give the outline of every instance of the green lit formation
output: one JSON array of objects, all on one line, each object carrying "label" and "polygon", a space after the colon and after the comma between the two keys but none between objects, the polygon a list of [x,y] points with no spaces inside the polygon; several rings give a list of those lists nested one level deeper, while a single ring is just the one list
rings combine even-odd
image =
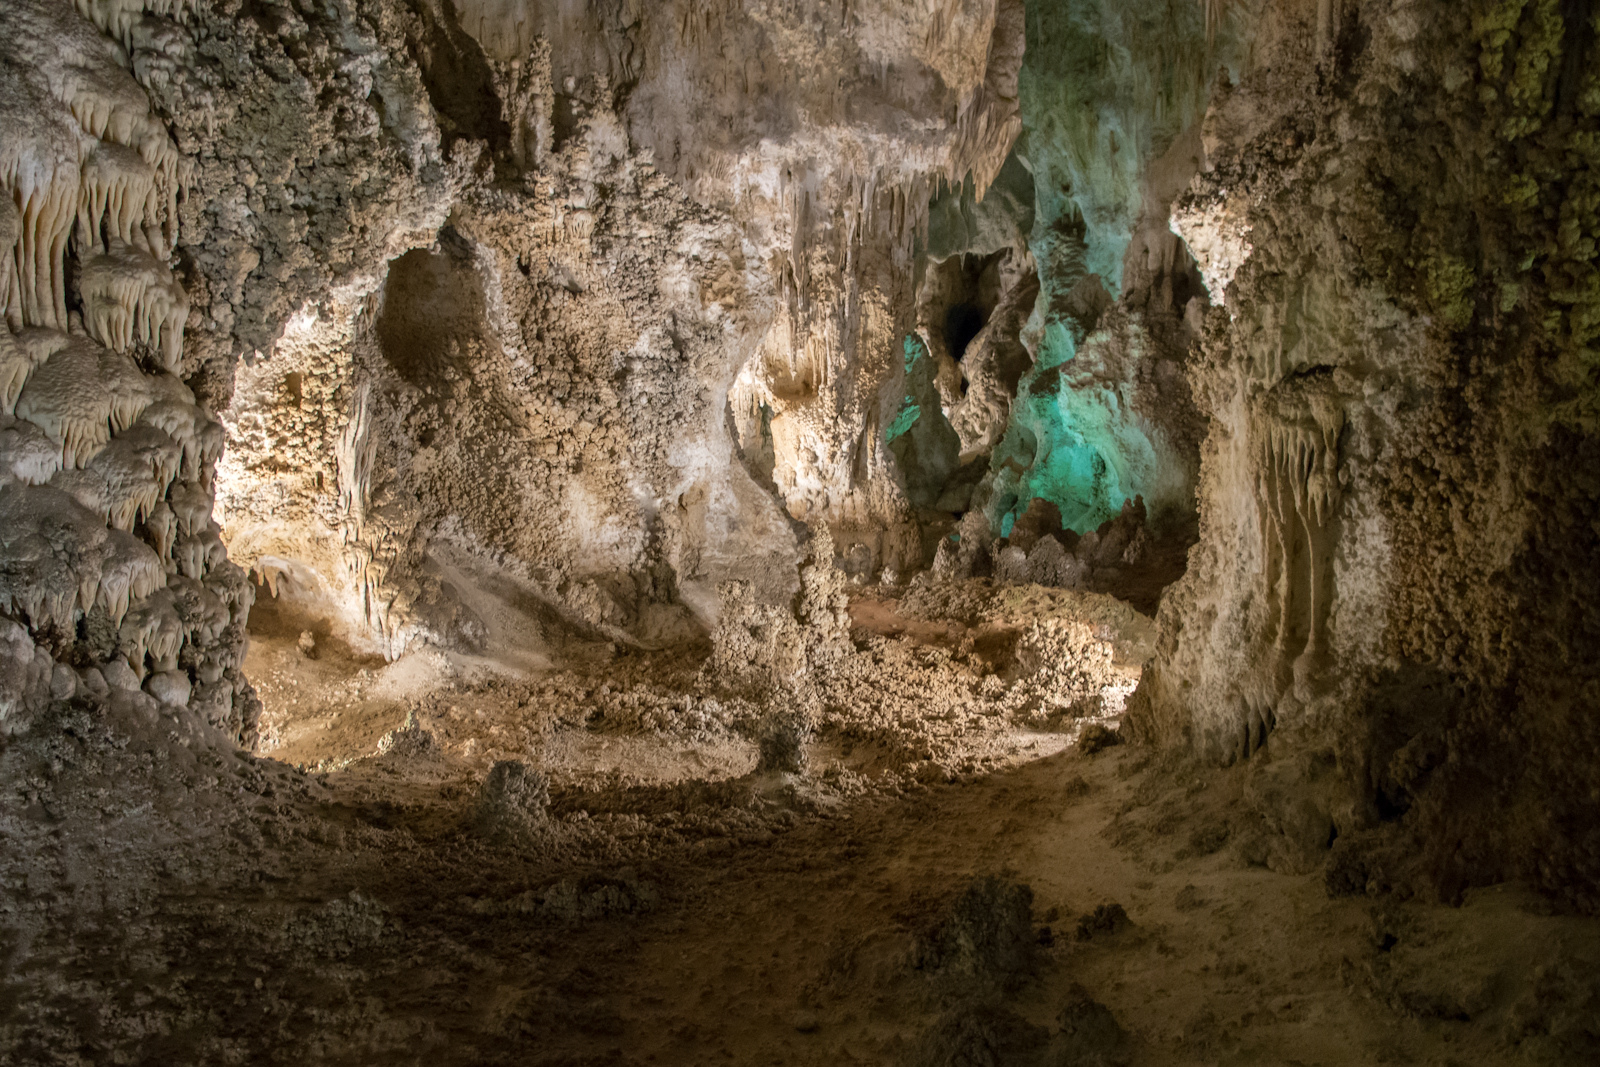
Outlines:
[{"label": "green lit formation", "polygon": [[[886,440],[893,442],[911,430],[920,417],[921,409],[914,396],[907,394],[898,414],[886,431]],[[926,349],[920,338],[913,333],[904,338],[904,368],[908,383],[919,368],[919,363],[926,361]]]},{"label": "green lit formation", "polygon": [[1072,292],[1097,285],[1111,298],[1121,295],[1124,259],[1143,210],[1148,166],[1205,112],[1208,88],[1220,64],[1231,58],[1237,34],[1231,21],[1208,27],[1205,6],[1189,0],[1029,0],[1026,54],[1020,85],[1027,158],[1035,178],[1035,220],[1029,243],[1039,271],[1040,294],[1024,336],[1033,340],[1035,365],[1021,383],[1008,431],[993,457],[994,488],[986,511],[1001,535],[1036,496],[1057,505],[1066,525],[1082,533],[1115,515],[1126,498],[1160,494],[1165,443],[1126,406],[1129,385],[1076,367],[1090,327],[1076,312]]},{"label": "green lit formation", "polygon": [[897,414],[886,430],[886,439],[905,478],[908,497],[917,507],[932,507],[955,469],[959,450],[959,438],[942,413],[933,377],[933,363],[921,338],[912,333],[905,338],[903,346],[906,394]]},{"label": "green lit formation", "polygon": [[[1162,492],[1165,442],[1127,407],[1130,385],[1080,367],[1082,349],[1095,343],[1081,294],[1103,289],[1099,302],[1121,295],[1124,258],[1142,218],[1148,166],[1204,114],[1210,83],[1237,50],[1239,9],[1208,27],[1206,5],[1190,0],[1028,0],[1027,47],[1020,85],[1024,130],[1016,154],[1032,174],[1034,199],[1029,245],[1039,270],[1040,294],[1023,336],[1034,354],[1034,366],[1021,382],[1007,432],[993,454],[985,514],[1001,535],[1036,496],[1056,504],[1070,528],[1085,531],[1116,515],[1125,498]],[[888,432],[892,442],[928,421],[926,405],[908,398]],[[907,338],[908,382],[911,374],[915,338]]]},{"label": "green lit formation", "polygon": [[[1014,155],[1031,176],[1033,203],[1027,213],[1012,210],[1026,230],[1039,277],[1040,293],[1022,337],[1035,360],[1020,384],[1006,433],[992,455],[986,490],[973,499],[1002,536],[1033,499],[1041,497],[1057,505],[1067,526],[1083,533],[1117,514],[1125,499],[1141,496],[1158,511],[1166,498],[1186,495],[1173,485],[1176,460],[1162,434],[1129,408],[1134,383],[1102,367],[1095,346],[1131,343],[1126,333],[1114,339],[1095,335],[1094,310],[1122,295],[1124,258],[1144,217],[1149,166],[1204,115],[1211,84],[1221,69],[1237,60],[1250,3],[1222,5],[1218,21],[1208,24],[1208,5],[1191,0],[1028,0],[1027,49],[1020,80],[1023,131]],[[948,427],[932,394],[918,389],[927,361],[919,338],[905,338],[907,395],[887,434],[911,483],[925,482],[930,465],[922,460],[906,437]],[[929,251],[938,258],[960,252],[982,232],[985,205],[974,205],[969,194],[936,201]],[[1441,264],[1440,285],[1451,290],[1461,285],[1453,264]]]}]

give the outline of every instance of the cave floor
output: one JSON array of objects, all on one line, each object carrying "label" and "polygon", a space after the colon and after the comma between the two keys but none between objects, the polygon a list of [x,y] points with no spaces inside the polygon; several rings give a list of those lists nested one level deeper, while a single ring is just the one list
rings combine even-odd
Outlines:
[{"label": "cave floor", "polygon": [[[443,656],[379,667],[325,641],[309,661],[285,633],[258,635],[252,668],[268,701],[269,759],[202,751],[175,761],[146,740],[98,742],[83,728],[51,757],[62,800],[0,811],[10,856],[36,856],[32,875],[13,866],[0,989],[0,1043],[17,1063],[634,1064],[1460,1064],[1569,1062],[1575,1005],[1562,1006],[1563,975],[1591,973],[1600,953],[1597,923],[1558,915],[1515,885],[1474,890],[1461,907],[1328,895],[1320,873],[1280,873],[1247,863],[1246,768],[1196,767],[1121,744],[1090,754],[1071,743],[1083,723],[1021,703],[1003,715],[984,705],[928,724],[827,720],[811,742],[807,774],[761,770],[733,699],[717,705],[696,688],[696,663],[594,650],[591,665],[514,681]],[[879,596],[857,597],[856,646],[875,655],[870,685],[945,693],[950,669],[1001,670],[1003,626],[912,619]],[[479,785],[494,759],[522,757],[546,775],[549,815],[509,836],[484,829]],[[1033,892],[1021,929],[995,896],[968,892],[986,875]],[[1082,1025],[1084,997],[1106,1006],[1126,1035]],[[113,817],[104,784],[116,774],[128,799]],[[1121,667],[1100,676],[1110,698],[1125,691]]]}]

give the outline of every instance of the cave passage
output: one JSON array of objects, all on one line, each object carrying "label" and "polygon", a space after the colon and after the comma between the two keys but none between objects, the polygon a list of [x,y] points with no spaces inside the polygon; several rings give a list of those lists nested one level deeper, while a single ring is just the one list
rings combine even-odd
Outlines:
[{"label": "cave passage", "polygon": [[861,0],[844,3],[472,0],[0,0],[0,1064],[830,1065],[1046,1067],[1600,1063],[1600,5],[1583,0]]}]

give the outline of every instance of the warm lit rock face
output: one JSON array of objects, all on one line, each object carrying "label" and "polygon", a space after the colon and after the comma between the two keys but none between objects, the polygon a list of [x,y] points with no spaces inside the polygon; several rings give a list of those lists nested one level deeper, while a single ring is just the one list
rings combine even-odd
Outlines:
[{"label": "warm lit rock face", "polygon": [[[392,655],[419,638],[460,645],[496,641],[503,602],[539,603],[551,622],[654,645],[691,637],[715,623],[720,581],[747,580],[769,601],[792,594],[799,552],[791,517],[834,526],[893,568],[920,566],[923,546],[882,432],[900,395],[898,348],[914,307],[914,246],[934,181],[973,173],[987,185],[1015,138],[1020,7],[992,2],[936,5],[607,5],[559,19],[539,5],[444,6],[357,4],[349,18],[372,42],[352,49],[339,19],[287,9],[215,24],[227,94],[274,70],[277,94],[332,101],[280,131],[261,114],[259,133],[199,154],[242,152],[230,169],[278,172],[245,188],[219,165],[215,178],[252,210],[216,233],[221,248],[237,234],[282,258],[253,264],[242,247],[232,295],[216,319],[246,356],[228,419],[233,438],[220,508],[235,556]],[[323,181],[331,165],[351,191],[330,198],[287,191]],[[278,246],[274,230],[308,237]]]},{"label": "warm lit rock face", "polygon": [[[271,590],[392,656],[419,639],[472,648],[502,635],[504,612],[650,645],[696,636],[715,623],[719,582],[745,580],[763,601],[785,600],[796,586],[797,517],[855,532],[879,566],[919,567],[923,546],[883,431],[901,393],[898,345],[913,319],[916,242],[935,182],[991,182],[1016,136],[1022,7],[1013,2],[894,5],[604,5],[575,18],[516,5],[464,10],[434,3],[238,4],[23,4],[7,8],[4,269],[8,508],[83,530],[16,546],[7,602],[32,695],[70,644],[92,660],[77,630],[117,632],[132,601],[143,628],[115,658],[177,681],[184,648],[232,634],[220,668],[184,661],[191,682],[205,687],[235,668],[249,590],[207,591],[199,608],[138,608],[169,596],[158,561],[190,583],[237,572],[224,559],[211,501],[234,557]],[[232,444],[215,481],[223,434],[216,413]]]},{"label": "warm lit rock face", "polygon": [[1275,836],[1263,858],[1292,870],[1328,860],[1329,889],[1426,888],[1450,897],[1467,884],[1524,875],[1592,909],[1600,876],[1600,736],[1596,724],[1596,464],[1596,144],[1600,129],[1600,48],[1592,6],[1554,3],[1344,3],[1266,6],[1241,77],[1219,89],[1203,124],[1207,165],[1173,215],[1215,291],[1194,390],[1211,423],[1202,458],[1200,539],[1185,577],[1161,605],[1161,648],[1133,705],[1139,733],[1226,759],[1252,758],[1252,798]]}]

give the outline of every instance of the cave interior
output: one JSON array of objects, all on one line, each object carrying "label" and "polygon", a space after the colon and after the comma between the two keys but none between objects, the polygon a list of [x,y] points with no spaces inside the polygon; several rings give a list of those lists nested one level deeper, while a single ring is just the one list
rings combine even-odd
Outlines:
[{"label": "cave interior", "polygon": [[1595,1064],[1600,1042],[1600,3],[1572,0],[4,0],[0,24],[0,1062],[23,1064],[868,1064],[1098,1067],[1187,1064]]}]

